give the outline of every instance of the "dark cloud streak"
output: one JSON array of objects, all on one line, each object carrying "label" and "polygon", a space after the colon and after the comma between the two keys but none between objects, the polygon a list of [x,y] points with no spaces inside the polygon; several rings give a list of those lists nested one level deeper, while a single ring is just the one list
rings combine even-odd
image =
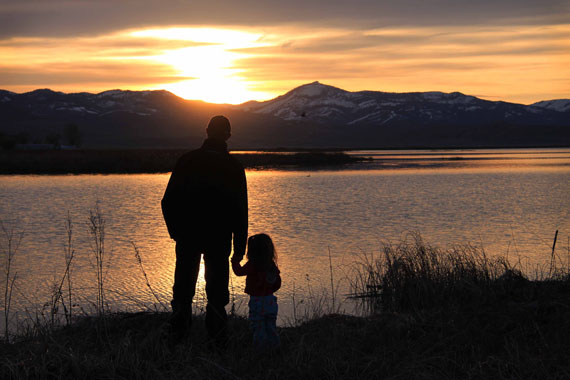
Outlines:
[{"label": "dark cloud streak", "polygon": [[19,67],[0,65],[0,86],[24,86],[28,85],[43,86],[58,86],[74,84],[92,84],[96,83],[105,84],[139,85],[143,83],[147,85],[154,85],[178,82],[182,80],[196,79],[191,77],[174,76],[170,67],[162,65],[135,63],[131,62],[125,63],[100,63],[86,62],[84,63],[57,63],[50,65],[49,69],[40,70],[37,65],[17,66]]},{"label": "dark cloud streak", "polygon": [[350,56],[352,61],[366,61],[371,62],[379,60],[396,59],[427,59],[468,58],[490,56],[516,56],[546,54],[565,54],[566,46],[559,41],[566,36],[561,33],[514,35],[510,34],[506,35],[487,33],[433,33],[418,31],[412,34],[380,35],[368,35],[354,33],[332,37],[318,37],[309,39],[291,40],[286,45],[238,49],[231,50],[252,55],[302,57],[299,59],[314,59],[314,55],[328,55],[328,57]]},{"label": "dark cloud streak", "polygon": [[[84,39],[80,41],[82,45],[87,48],[102,49],[120,49],[124,48],[133,49],[166,50],[178,49],[190,47],[206,46],[217,45],[214,43],[205,43],[177,40],[171,40],[147,38],[137,38],[133,37],[127,38],[118,38],[102,40],[94,39]],[[79,40],[72,38],[31,38],[19,39],[11,38],[9,39],[0,40],[0,47],[32,48],[58,48],[67,44],[76,44]]]},{"label": "dark cloud streak", "polygon": [[10,0],[0,0],[0,38],[15,36],[70,36],[106,34],[118,30],[156,26],[186,25],[255,26],[277,26],[281,24],[321,27],[340,27],[352,29],[404,26],[487,25],[526,24],[555,24],[568,22],[570,12],[569,2],[565,0],[485,0],[469,1],[447,0],[351,0],[294,0],[236,1],[230,0],[212,1],[148,0],[98,1],[20,0],[16,3]]}]

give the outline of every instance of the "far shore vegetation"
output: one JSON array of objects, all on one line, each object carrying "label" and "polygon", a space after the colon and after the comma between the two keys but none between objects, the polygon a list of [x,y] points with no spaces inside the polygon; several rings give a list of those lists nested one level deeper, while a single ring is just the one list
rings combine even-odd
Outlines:
[{"label": "far shore vegetation", "polygon": [[[167,173],[172,171],[179,157],[191,149],[40,149],[38,150],[0,150],[0,174],[80,174],[99,173],[103,174],[120,173]],[[289,154],[283,154],[266,152],[244,153],[238,153],[234,154],[245,168],[292,168],[307,167],[312,168],[340,166],[366,160],[362,158],[353,157],[340,152],[330,152],[309,151]]]},{"label": "far shore vegetation", "polygon": [[[555,244],[544,268],[530,270],[511,263],[505,258],[487,255],[483,250],[467,245],[445,250],[430,246],[415,234],[396,245],[385,244],[380,252],[360,258],[349,277],[352,291],[350,297],[361,302],[364,310],[360,316],[341,314],[331,262],[331,294],[303,300],[306,311],[278,329],[283,343],[279,351],[258,352],[251,346],[251,335],[245,315],[230,310],[230,337],[225,349],[214,345],[206,337],[203,316],[198,312],[189,340],[175,343],[169,333],[169,314],[166,302],[153,292],[145,272],[141,255],[134,244],[133,249],[149,289],[157,301],[155,309],[136,312],[111,312],[106,308],[104,274],[98,272],[96,277],[97,299],[91,301],[96,310],[89,314],[79,312],[70,275],[74,256],[74,225],[69,218],[66,223],[67,238],[62,279],[56,283],[46,309],[13,331],[5,330],[0,349],[0,379],[89,379],[93,378],[158,379],[190,378],[195,379],[567,379],[570,374],[570,272],[567,253],[556,251]],[[8,323],[12,290],[17,279],[10,267],[22,237],[2,226],[4,316]],[[105,222],[99,209],[90,212],[89,225],[97,264],[108,259],[104,248]]]}]

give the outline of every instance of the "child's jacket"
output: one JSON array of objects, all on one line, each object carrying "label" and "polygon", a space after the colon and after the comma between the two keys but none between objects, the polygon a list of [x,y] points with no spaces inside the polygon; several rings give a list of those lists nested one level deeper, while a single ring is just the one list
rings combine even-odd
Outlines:
[{"label": "child's jacket", "polygon": [[251,262],[248,262],[242,267],[239,262],[232,262],[232,269],[237,276],[242,276],[246,275],[246,282],[245,293],[251,296],[267,296],[271,295],[281,287],[281,281],[280,272],[278,268],[274,266],[274,270],[268,271],[257,271],[255,267]]}]

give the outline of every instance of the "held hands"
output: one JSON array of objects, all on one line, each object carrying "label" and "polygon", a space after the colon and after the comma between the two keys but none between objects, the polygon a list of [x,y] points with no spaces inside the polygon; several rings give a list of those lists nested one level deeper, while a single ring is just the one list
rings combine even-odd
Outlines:
[{"label": "held hands", "polygon": [[239,264],[243,258],[244,255],[242,253],[241,255],[234,253],[231,258],[231,262],[232,264],[236,263]]},{"label": "held hands", "polygon": [[232,271],[233,271],[235,275],[239,276],[240,275],[240,271],[242,267],[240,263],[240,261],[238,258],[237,260],[232,257],[231,264]]},{"label": "held hands", "polygon": [[239,255],[234,253],[234,254],[231,259],[231,266],[233,271],[236,276],[241,276],[246,275],[243,268],[240,264],[240,262],[243,258],[243,254]]}]

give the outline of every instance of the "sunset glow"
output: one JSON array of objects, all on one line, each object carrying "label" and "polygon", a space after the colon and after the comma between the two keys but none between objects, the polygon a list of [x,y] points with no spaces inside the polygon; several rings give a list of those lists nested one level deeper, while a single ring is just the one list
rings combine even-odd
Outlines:
[{"label": "sunset glow", "polygon": [[304,23],[282,23],[278,25],[245,26],[241,25],[215,25],[203,26],[181,25],[128,28],[94,35],[14,36],[0,37],[0,88],[16,92],[24,92],[43,87],[66,92],[99,92],[115,88],[136,90],[151,89],[166,89],[181,97],[216,103],[240,103],[252,100],[267,100],[283,94],[297,86],[316,81],[352,91],[370,90],[392,92],[436,91],[449,92],[457,91],[491,100],[502,100],[527,104],[545,99],[570,98],[570,24],[457,25],[432,25],[369,27],[315,25],[310,27]]},{"label": "sunset glow", "polygon": [[165,51],[160,55],[140,58],[152,62],[158,62],[170,66],[176,73],[182,77],[190,79],[158,86],[187,99],[197,99],[215,103],[228,103],[237,104],[251,99],[271,97],[271,94],[249,90],[247,79],[241,75],[243,70],[238,69],[236,63],[241,58],[245,58],[245,54],[234,51],[236,49],[243,49],[266,46],[258,41],[262,35],[231,30],[204,28],[170,28],[138,31],[131,33],[133,37],[151,38],[175,41],[189,41],[197,45],[178,49]]},{"label": "sunset glow", "polygon": [[4,293],[0,333],[0,378],[87,377],[289,379],[334,377],[339,380],[424,377],[569,379],[570,259],[570,0],[0,0],[0,263]]}]

